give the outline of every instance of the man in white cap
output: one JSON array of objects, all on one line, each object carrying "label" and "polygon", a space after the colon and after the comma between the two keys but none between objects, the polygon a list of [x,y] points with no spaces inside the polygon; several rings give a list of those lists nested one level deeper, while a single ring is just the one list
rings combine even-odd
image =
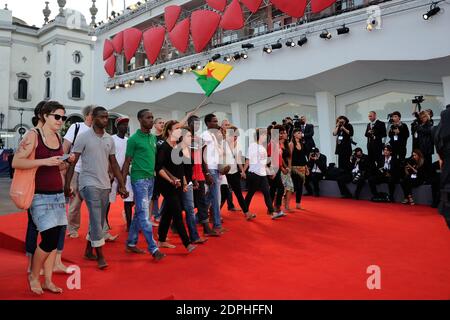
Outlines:
[{"label": "man in white cap", "polygon": [[[126,136],[128,130],[129,118],[125,117],[120,117],[115,120],[115,126],[117,129],[117,134],[113,135],[112,138],[114,140],[116,151],[116,158],[121,171],[125,160],[125,156],[128,138]],[[115,179],[112,184],[111,192],[109,198],[110,205],[109,203],[107,214],[106,216],[105,233],[105,241],[113,241],[117,239],[118,235],[112,236],[108,231],[110,230],[110,226],[108,218],[111,203],[115,203],[117,196],[117,182]],[[126,179],[126,188],[129,193],[129,197],[124,200],[124,208],[127,224],[127,232],[131,222],[132,209],[133,205],[133,192],[131,186],[131,181],[129,175]]]}]

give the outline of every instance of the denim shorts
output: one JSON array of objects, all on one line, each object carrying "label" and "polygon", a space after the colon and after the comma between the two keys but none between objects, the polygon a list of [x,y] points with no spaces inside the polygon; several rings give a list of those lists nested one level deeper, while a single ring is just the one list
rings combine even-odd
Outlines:
[{"label": "denim shorts", "polygon": [[63,193],[57,194],[35,194],[30,208],[30,213],[39,233],[55,227],[59,226],[63,226],[67,225],[66,206],[65,197]]}]

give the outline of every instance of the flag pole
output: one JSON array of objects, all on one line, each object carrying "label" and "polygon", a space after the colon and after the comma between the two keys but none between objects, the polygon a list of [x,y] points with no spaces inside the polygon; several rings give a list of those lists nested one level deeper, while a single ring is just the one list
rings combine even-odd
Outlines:
[{"label": "flag pole", "polygon": [[194,109],[193,114],[194,114],[202,107],[209,97],[207,96],[205,96],[205,97],[199,105]]}]

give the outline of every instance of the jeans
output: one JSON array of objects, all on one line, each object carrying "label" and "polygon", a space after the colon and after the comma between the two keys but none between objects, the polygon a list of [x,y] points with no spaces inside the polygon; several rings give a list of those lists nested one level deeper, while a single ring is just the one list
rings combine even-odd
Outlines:
[{"label": "jeans", "polygon": [[219,171],[217,170],[209,170],[209,172],[213,178],[214,182],[213,184],[209,186],[209,191],[207,194],[207,203],[212,206],[211,207],[213,212],[214,222],[214,228],[221,228],[220,201],[221,203],[220,196],[220,180]]},{"label": "jeans", "polygon": [[[28,222],[26,234],[26,242],[25,240],[26,254],[28,256],[33,256],[37,247],[37,243],[38,233],[37,228],[33,221],[29,210],[27,210],[28,218]],[[58,240],[57,248],[57,252],[60,253],[63,251],[65,238],[66,226],[62,226],[61,229]]]},{"label": "jeans", "polygon": [[198,181],[200,187],[196,190],[194,190],[194,199],[198,209],[197,214],[198,221],[202,224],[209,223],[208,214],[208,205],[206,196],[205,185],[205,181]]},{"label": "jeans", "polygon": [[192,185],[188,185],[188,190],[187,192],[183,192],[182,197],[182,204],[184,209],[186,213],[186,222],[191,242],[193,242],[199,239],[200,237],[197,230],[195,220],[194,204],[194,200],[193,185],[191,184]]},{"label": "jeans", "polygon": [[87,240],[91,242],[91,246],[94,248],[103,246],[105,244],[104,235],[104,227],[106,219],[106,213],[109,202],[109,197],[110,189],[101,189],[94,187],[84,187],[80,192],[80,194],[86,203],[89,213],[89,231],[87,236]]},{"label": "jeans", "polygon": [[158,192],[154,192],[152,199],[153,201],[152,215],[156,220],[160,220],[161,216],[162,209],[163,203],[160,209],[159,207],[159,203],[160,193]]},{"label": "jeans", "polygon": [[147,179],[142,179],[132,182],[132,186],[135,199],[135,213],[131,223],[127,242],[127,246],[133,247],[137,246],[139,230],[141,230],[148,244],[148,249],[151,254],[153,254],[158,250],[153,235],[152,225],[149,220],[149,205],[153,194],[154,182],[154,178],[149,178]]}]

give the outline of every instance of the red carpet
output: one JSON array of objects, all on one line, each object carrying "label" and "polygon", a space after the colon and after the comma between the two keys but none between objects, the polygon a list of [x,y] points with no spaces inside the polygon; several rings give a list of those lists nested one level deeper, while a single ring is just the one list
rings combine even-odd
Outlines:
[{"label": "red carpet", "polygon": [[[70,290],[65,287],[67,275],[54,275],[54,282],[66,289],[62,295],[45,294],[39,298],[29,293],[26,277],[27,260],[23,252],[27,218],[25,213],[7,215],[0,218],[0,299],[287,299],[450,299],[450,233],[441,217],[435,209],[422,206],[410,207],[401,205],[375,204],[370,202],[324,198],[319,199],[306,197],[303,204],[306,210],[293,213],[277,221],[272,221],[265,212],[262,198],[259,194],[254,200],[252,210],[259,215],[254,222],[246,222],[241,213],[224,212],[224,226],[230,230],[220,238],[212,238],[188,256],[176,235],[170,234],[171,242],[177,245],[177,249],[162,249],[168,256],[158,263],[153,262],[150,255],[133,255],[125,252],[124,243],[126,236],[120,202],[113,206],[110,219],[115,233],[121,233],[118,242],[106,245],[105,252],[110,267],[104,271],[97,270],[95,262],[82,260],[87,222],[85,207],[82,222],[83,227],[80,239],[67,239],[63,257],[81,267],[81,290]],[[366,283],[369,276],[366,271],[369,265],[378,265],[381,269],[381,290],[368,290]],[[146,248],[145,241],[140,237],[140,248]]]}]

